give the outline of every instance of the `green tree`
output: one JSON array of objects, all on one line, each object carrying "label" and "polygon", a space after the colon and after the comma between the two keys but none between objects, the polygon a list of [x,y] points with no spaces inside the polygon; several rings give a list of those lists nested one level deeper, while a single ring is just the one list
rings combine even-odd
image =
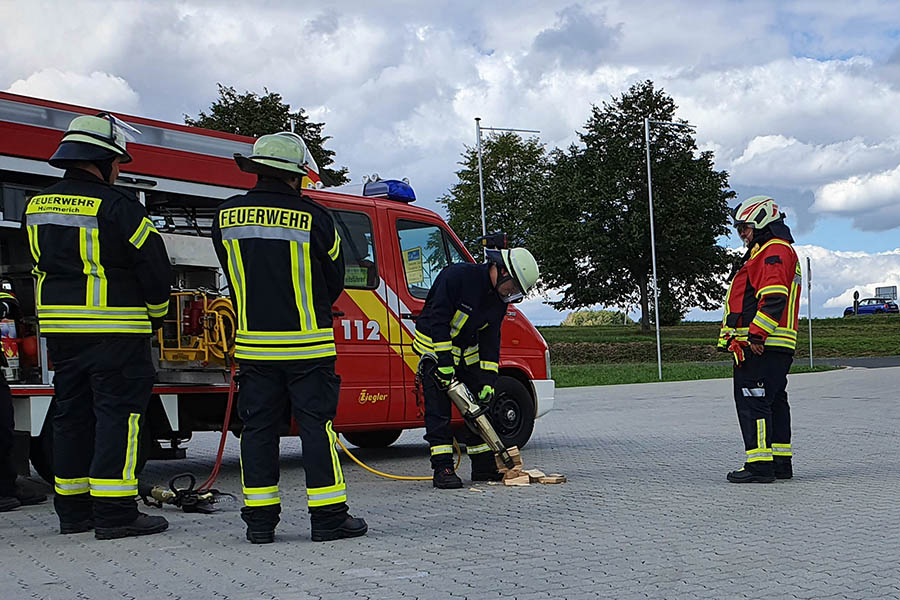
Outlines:
[{"label": "green tree", "polygon": [[349,181],[347,168],[333,169],[327,166],[333,164],[335,152],[324,147],[331,136],[325,136],[322,132],[325,124],[310,121],[303,107],[293,112],[290,105],[284,102],[281,95],[265,89],[262,95],[248,91],[242,94],[237,93],[234,87],[217,84],[219,97],[211,104],[209,113],[202,112],[195,118],[184,115],[185,124],[189,125],[253,137],[291,130],[291,121],[294,120],[294,131],[302,137],[320,170],[319,174],[322,181],[328,185],[340,185]]},{"label": "green tree", "polygon": [[[545,199],[533,213],[534,221],[543,225],[532,230],[529,242],[540,261],[544,285],[562,290],[563,297],[555,305],[563,309],[599,305],[639,304],[642,312],[642,329],[649,330],[652,300],[650,237],[643,120],[676,121],[674,100],[648,80],[632,86],[626,93],[594,108],[580,138],[583,145],[553,152],[551,173]],[[678,322],[691,307],[718,308],[723,295],[723,282],[730,263],[725,249],[717,244],[717,239],[728,233],[728,200],[735,195],[728,187],[727,172],[715,170],[712,151],[699,152],[692,132],[683,128],[659,126],[651,129],[651,161],[653,173],[657,263],[662,324]]]},{"label": "green tree", "polygon": [[[530,212],[538,202],[545,186],[549,168],[548,161],[544,148],[537,138],[523,139],[514,132],[488,136],[482,143],[482,165],[484,184],[485,219],[488,232],[505,231],[510,245],[515,246],[527,245],[530,226]],[[480,253],[476,240],[482,235],[477,148],[466,147],[458,164],[462,167],[457,173],[458,181],[437,201],[445,206],[449,215],[449,223],[474,255]]]}]

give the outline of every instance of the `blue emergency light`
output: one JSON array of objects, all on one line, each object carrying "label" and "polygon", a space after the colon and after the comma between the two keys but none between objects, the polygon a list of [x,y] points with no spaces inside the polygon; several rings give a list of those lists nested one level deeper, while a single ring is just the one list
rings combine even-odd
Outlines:
[{"label": "blue emergency light", "polygon": [[392,200],[408,203],[414,202],[416,199],[414,191],[408,183],[400,180],[378,180],[365,183],[363,189],[363,196],[372,196],[385,197]]}]

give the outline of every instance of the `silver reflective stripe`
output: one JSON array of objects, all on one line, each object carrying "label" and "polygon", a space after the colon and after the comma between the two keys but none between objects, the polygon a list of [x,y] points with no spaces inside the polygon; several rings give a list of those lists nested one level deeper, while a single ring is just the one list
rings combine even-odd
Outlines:
[{"label": "silver reflective stripe", "polygon": [[314,323],[315,317],[314,308],[307,285],[306,258],[309,247],[305,244],[291,242],[291,249],[292,283],[294,287],[295,299],[298,306],[298,314],[301,320],[301,330],[311,330],[315,328]]},{"label": "silver reflective stripe", "polygon": [[93,490],[100,491],[132,491],[137,492],[138,487],[137,484],[131,485],[119,485],[99,484],[95,484],[91,483],[89,487]]},{"label": "silver reflective stripe", "polygon": [[338,499],[346,497],[346,490],[340,490],[336,491],[324,493],[308,494],[308,502],[318,501],[332,499]]},{"label": "silver reflective stripe", "polygon": [[761,452],[747,451],[748,461],[752,461],[755,459],[772,459],[772,452]]},{"label": "silver reflective stripe", "polygon": [[765,397],[765,388],[753,388],[749,389],[747,388],[743,388],[743,396],[748,397]]},{"label": "silver reflective stripe", "polygon": [[112,319],[123,319],[134,318],[145,319],[147,316],[147,310],[121,311],[112,311],[100,309],[69,308],[49,309],[39,307],[38,312],[40,317],[51,317],[55,315],[66,315],[103,316]]},{"label": "silver reflective stripe", "polygon": [[244,348],[240,348],[236,349],[236,356],[242,358],[256,358],[263,359],[276,357],[291,358],[293,357],[302,358],[319,356],[327,352],[334,352],[335,348],[333,344],[326,344],[319,348],[308,350],[269,351],[256,351]]},{"label": "silver reflective stripe", "polygon": [[457,310],[451,322],[451,338],[457,336],[467,320],[469,315],[459,310]]},{"label": "silver reflective stripe", "polygon": [[63,484],[59,483],[55,483],[55,487],[59,489],[68,491],[75,490],[83,490],[87,491],[90,487],[88,481],[83,483]]},{"label": "silver reflective stripe", "polygon": [[241,270],[244,266],[240,264],[238,255],[240,251],[238,241],[234,240],[231,245],[223,242],[227,252],[229,265],[229,270],[235,289],[237,300],[237,305],[235,308],[238,312],[238,323],[239,328],[245,326],[246,319],[244,317],[246,309],[244,305],[246,297],[245,288],[245,283],[243,279]]},{"label": "silver reflective stripe", "polygon": [[250,238],[294,241],[302,243],[308,243],[310,239],[310,231],[271,226],[245,225],[243,226],[234,226],[221,229],[222,239],[245,239]]},{"label": "silver reflective stripe", "polygon": [[296,342],[300,343],[304,342],[320,340],[326,341],[333,338],[333,330],[325,330],[320,333],[310,333],[297,335],[293,334],[255,335],[244,333],[238,333],[236,337],[236,342],[241,343],[242,341],[255,342],[268,342],[273,341]]},{"label": "silver reflective stripe", "polygon": [[467,447],[467,454],[478,454],[490,451],[490,447],[486,444],[482,444],[480,445]]},{"label": "silver reflective stripe", "polygon": [[51,321],[43,325],[44,330],[57,329],[88,329],[98,331],[122,330],[143,332],[148,330],[149,326],[149,321],[145,324],[129,324],[107,323],[102,323],[87,321],[80,323],[56,323]]},{"label": "silver reflective stripe", "polygon": [[269,493],[250,494],[244,493],[244,498],[247,500],[261,500],[277,498],[279,497],[279,492],[278,491]]},{"label": "silver reflective stripe", "polygon": [[47,213],[29,215],[27,218],[28,225],[54,225],[83,228],[98,228],[98,222],[96,216],[80,215],[71,215]]}]

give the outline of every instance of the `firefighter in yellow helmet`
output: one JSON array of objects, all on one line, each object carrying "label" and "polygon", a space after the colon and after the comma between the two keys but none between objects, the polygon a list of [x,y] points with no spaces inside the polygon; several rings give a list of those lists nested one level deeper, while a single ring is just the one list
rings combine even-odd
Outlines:
[{"label": "firefighter in yellow helmet", "polygon": [[271,543],[280,518],[281,496],[279,489],[279,438],[288,408],[298,424],[303,450],[312,540],[325,541],[364,535],[368,526],[363,519],[351,517],[348,511],[346,485],[335,446],[336,436],[332,426],[338,403],[340,378],[335,372],[336,351],[332,322],[332,306],[344,288],[344,266],[340,239],[330,212],[298,191],[307,169],[305,144],[295,134],[286,132],[259,137],[250,156],[234,155],[240,169],[258,175],[256,187],[221,204],[213,228],[213,242],[227,280],[238,318],[235,357],[240,363],[239,413],[244,425],[241,441],[241,468],[244,503],[241,516],[247,525],[246,538],[253,543]]},{"label": "firefighter in yellow helmet", "polygon": [[728,473],[727,480],[733,483],[765,483],[792,477],[791,418],[786,389],[788,375],[796,346],[799,303],[801,292],[801,272],[791,233],[773,199],[767,196],[754,196],[737,205],[733,214],[735,227],[748,249],[730,277],[723,322],[719,338],[719,348],[734,355],[734,396],[746,454],[745,463],[741,469]]},{"label": "firefighter in yellow helmet", "polygon": [[66,171],[62,179],[28,201],[22,225],[29,240],[36,281],[36,305],[40,334],[46,338],[49,358],[54,367],[55,413],[52,420],[56,510],[63,535],[94,529],[97,540],[163,532],[169,524],[163,517],[143,515],[136,507],[139,441],[155,377],[151,356],[150,335],[167,313],[172,275],[164,242],[135,195],[114,185],[121,164],[131,161],[125,137],[128,126],[109,114],[73,118],[49,164]]},{"label": "firefighter in yellow helmet", "polygon": [[[462,487],[462,481],[453,469],[452,455],[451,402],[445,391],[455,377],[468,387],[484,406],[493,402],[500,357],[501,326],[509,303],[519,302],[536,283],[539,277],[538,265],[530,252],[523,248],[487,250],[487,262],[483,264],[461,263],[450,265],[440,272],[428,294],[423,310],[417,319],[413,349],[421,356],[419,370],[425,397],[425,439],[429,442],[434,487],[441,489],[454,489]],[[472,462],[472,481],[496,481],[500,479],[490,447],[469,429],[461,429],[458,433]]]}]

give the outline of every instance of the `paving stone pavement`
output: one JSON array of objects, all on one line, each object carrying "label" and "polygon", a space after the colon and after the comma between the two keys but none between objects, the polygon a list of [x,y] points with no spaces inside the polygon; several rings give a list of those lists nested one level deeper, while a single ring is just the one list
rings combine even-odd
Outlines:
[{"label": "paving stone pavement", "polygon": [[[794,417],[795,479],[767,485],[729,485],[724,474],[741,463],[742,453],[729,380],[600,387],[558,390],[557,409],[540,420],[523,456],[527,466],[568,474],[567,485],[507,488],[483,484],[454,491],[435,491],[429,482],[399,482],[376,478],[345,459],[352,512],[369,520],[370,532],[366,537],[332,543],[310,542],[299,441],[286,438],[282,443],[283,519],[274,545],[254,546],[245,541],[238,512],[190,516],[170,507],[146,511],[169,517],[170,530],[158,536],[99,542],[90,534],[57,536],[55,515],[48,504],[0,514],[0,599],[329,599],[394,599],[745,598],[900,598],[900,402],[900,368],[854,369],[789,377]],[[407,432],[389,449],[357,451],[376,468],[400,474],[427,474],[427,449],[419,430]],[[211,465],[218,437],[205,433],[190,443],[188,460],[149,463],[143,478],[161,482],[183,470],[205,475]],[[236,438],[229,438],[218,488],[240,494]]]}]

